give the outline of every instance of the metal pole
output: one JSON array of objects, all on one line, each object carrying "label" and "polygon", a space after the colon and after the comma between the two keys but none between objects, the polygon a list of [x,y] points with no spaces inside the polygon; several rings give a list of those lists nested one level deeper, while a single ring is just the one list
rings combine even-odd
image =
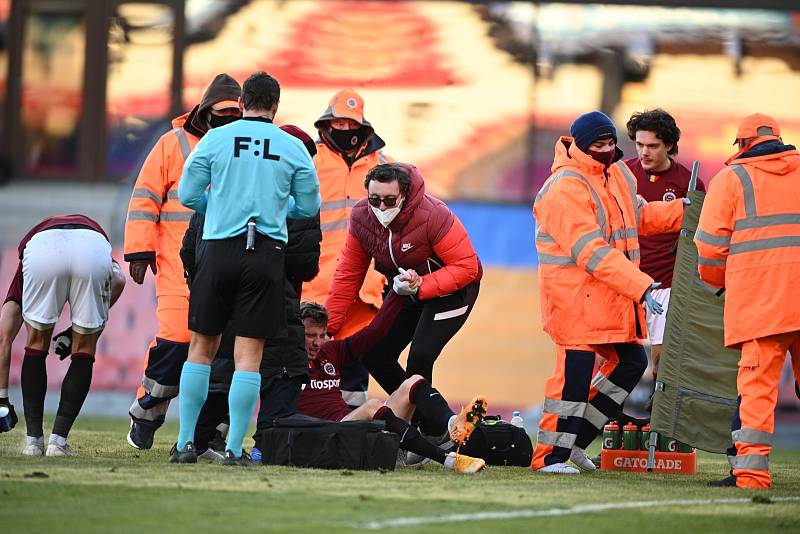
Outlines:
[{"label": "metal pole", "polygon": [[652,472],[654,468],[654,460],[659,434],[655,431],[651,431],[648,442],[648,448],[647,471]]},{"label": "metal pole", "polygon": [[699,169],[699,161],[695,160],[693,163],[690,180],[688,187],[688,192],[696,191],[696,186],[698,177]]}]

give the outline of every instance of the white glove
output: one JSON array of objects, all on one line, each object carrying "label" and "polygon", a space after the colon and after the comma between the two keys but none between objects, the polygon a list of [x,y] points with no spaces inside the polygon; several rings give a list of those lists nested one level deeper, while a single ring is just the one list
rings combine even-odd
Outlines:
[{"label": "white glove", "polygon": [[403,296],[407,296],[414,295],[418,292],[418,288],[411,288],[409,281],[405,280],[400,280],[401,274],[397,274],[393,279],[393,289],[396,294]]}]

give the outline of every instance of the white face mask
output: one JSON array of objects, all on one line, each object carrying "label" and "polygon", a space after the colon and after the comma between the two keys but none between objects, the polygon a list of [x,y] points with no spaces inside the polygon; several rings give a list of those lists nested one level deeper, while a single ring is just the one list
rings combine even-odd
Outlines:
[{"label": "white face mask", "polygon": [[372,211],[379,222],[386,228],[389,226],[399,213],[403,202],[405,198],[401,198],[397,203],[395,207],[387,209],[383,211],[379,208],[371,206]]}]

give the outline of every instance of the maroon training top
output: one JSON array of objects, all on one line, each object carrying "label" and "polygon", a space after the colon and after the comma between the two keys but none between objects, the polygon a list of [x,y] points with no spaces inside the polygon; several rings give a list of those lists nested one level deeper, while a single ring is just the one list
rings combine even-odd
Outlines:
[{"label": "maroon training top", "polygon": [[[625,162],[637,178],[637,192],[647,201],[668,201],[686,197],[691,174],[690,170],[678,162],[671,159],[672,164],[667,170],[656,173],[649,173],[643,169],[638,158],[633,158]],[[675,248],[680,233],[669,233],[649,236],[639,236],[640,249],[641,253],[640,269],[651,277],[657,282],[662,282],[661,288],[671,288],[675,259]],[[698,178],[696,190],[705,191],[705,187],[702,181]]]},{"label": "maroon training top", "polygon": [[18,249],[19,262],[17,271],[12,280],[4,303],[10,301],[14,301],[21,305],[22,303],[22,286],[23,282],[22,269],[22,260],[24,251],[26,246],[33,236],[37,233],[51,229],[64,228],[83,228],[96,231],[102,234],[108,241],[108,237],[100,225],[92,219],[84,215],[78,214],[69,214],[50,217],[42,221],[32,228],[22,239],[19,244]]},{"label": "maroon training top", "polygon": [[323,343],[315,360],[309,360],[310,382],[303,386],[296,412],[302,414],[322,419],[339,421],[352,411],[341,397],[341,375],[340,370],[342,365],[360,358],[378,343],[378,342],[390,329],[401,309],[406,298],[390,292],[377,314],[367,327],[343,340],[331,340]]}]

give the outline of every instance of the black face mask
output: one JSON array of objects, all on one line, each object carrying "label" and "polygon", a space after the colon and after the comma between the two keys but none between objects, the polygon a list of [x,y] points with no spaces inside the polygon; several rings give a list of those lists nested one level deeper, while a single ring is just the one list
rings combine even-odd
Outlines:
[{"label": "black face mask", "polygon": [[616,156],[616,149],[608,151],[602,152],[589,149],[587,150],[587,154],[599,163],[603,164],[605,167],[609,167],[614,161]]},{"label": "black face mask", "polygon": [[363,126],[354,130],[340,130],[331,128],[330,132],[330,136],[337,148],[344,152],[348,152],[356,150],[362,146],[366,140],[369,130]]},{"label": "black face mask", "polygon": [[209,122],[211,128],[215,128],[229,124],[236,121],[241,118],[238,116],[225,115],[221,116],[211,114]]}]

